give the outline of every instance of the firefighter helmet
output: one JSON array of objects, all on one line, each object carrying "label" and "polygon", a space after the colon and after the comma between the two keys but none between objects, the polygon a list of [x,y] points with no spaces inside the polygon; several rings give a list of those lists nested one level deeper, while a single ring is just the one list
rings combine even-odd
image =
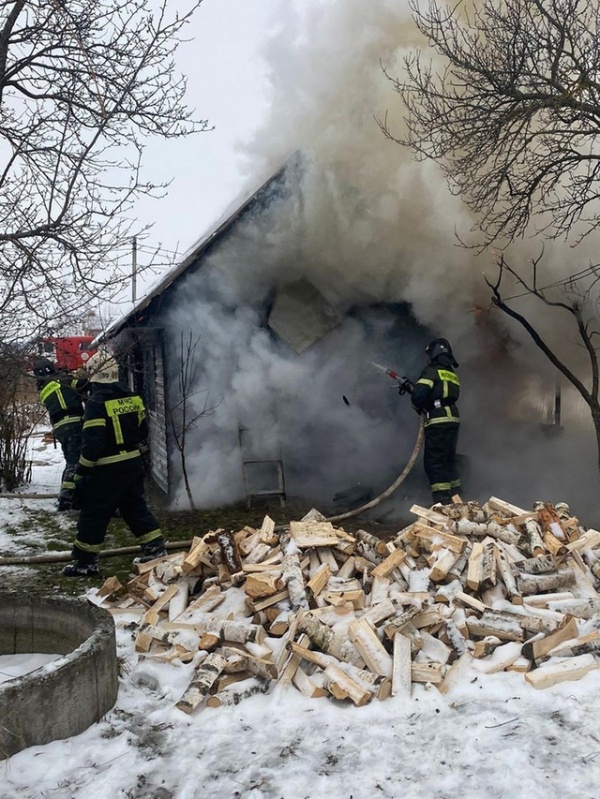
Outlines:
[{"label": "firefighter helmet", "polygon": [[441,355],[448,355],[453,361],[456,368],[458,365],[454,358],[451,346],[447,339],[443,338],[436,338],[429,343],[426,348],[426,352],[430,358],[432,360]]},{"label": "firefighter helmet", "polygon": [[37,358],[33,361],[32,370],[34,375],[39,378],[45,378],[57,374],[57,368],[48,358]]},{"label": "firefighter helmet", "polygon": [[89,376],[90,382],[103,383],[116,383],[119,379],[119,374],[118,365],[112,354],[108,350],[100,349],[88,359],[84,366],[86,372]]}]

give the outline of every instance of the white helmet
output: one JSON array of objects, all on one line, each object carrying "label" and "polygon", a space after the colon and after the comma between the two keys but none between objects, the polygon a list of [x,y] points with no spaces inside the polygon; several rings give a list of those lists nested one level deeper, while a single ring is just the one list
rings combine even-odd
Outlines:
[{"label": "white helmet", "polygon": [[85,370],[89,377],[90,382],[101,383],[116,383],[119,379],[119,372],[117,363],[112,354],[105,349],[100,349],[88,359],[84,366]]}]

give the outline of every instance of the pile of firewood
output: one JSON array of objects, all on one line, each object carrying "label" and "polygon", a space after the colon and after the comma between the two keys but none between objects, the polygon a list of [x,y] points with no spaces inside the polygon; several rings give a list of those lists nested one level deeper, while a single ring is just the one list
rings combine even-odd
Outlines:
[{"label": "pile of firewood", "polygon": [[456,499],[453,505],[410,508],[418,519],[388,543],[363,530],[351,535],[326,521],[316,511],[276,532],[274,521],[266,517],[260,530],[246,527],[236,532],[219,530],[194,539],[190,550],[137,565],[137,574],[125,587],[112,577],[98,590],[96,600],[116,614],[135,614],[135,650],[143,657],[194,664],[193,678],[176,707],[189,713],[199,707],[237,704],[243,697],[268,690],[275,683],[278,691],[292,685],[309,697],[329,696],[361,706],[375,698],[410,694],[412,683],[433,684],[444,694],[466,674],[517,671],[535,688],[545,688],[563,680],[577,680],[599,665],[594,655],[600,652],[600,598],[594,585],[600,574],[600,532],[580,526],[565,504],[538,503],[530,513],[493,497],[485,505]]}]

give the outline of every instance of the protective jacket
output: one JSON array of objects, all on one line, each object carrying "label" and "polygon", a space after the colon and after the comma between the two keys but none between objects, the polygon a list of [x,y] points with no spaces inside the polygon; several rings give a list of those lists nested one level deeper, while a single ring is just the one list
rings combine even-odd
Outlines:
[{"label": "protective jacket", "polygon": [[67,374],[57,374],[37,382],[40,399],[47,409],[53,429],[56,430],[66,425],[81,421],[83,417],[83,394],[88,384],[88,380],[73,378]]},{"label": "protective jacket", "polygon": [[450,355],[439,355],[426,366],[414,386],[411,397],[413,407],[418,413],[423,415],[425,428],[435,425],[458,425],[460,420],[458,409],[456,405],[460,392],[460,383],[457,375],[453,370],[456,362]]},{"label": "protective jacket", "polygon": [[103,384],[92,383],[92,392],[86,404],[83,425],[83,436],[81,453],[76,473],[83,475],[89,474],[92,469],[142,457],[138,445],[146,438],[148,431],[145,408],[141,397],[127,390],[117,383]]}]

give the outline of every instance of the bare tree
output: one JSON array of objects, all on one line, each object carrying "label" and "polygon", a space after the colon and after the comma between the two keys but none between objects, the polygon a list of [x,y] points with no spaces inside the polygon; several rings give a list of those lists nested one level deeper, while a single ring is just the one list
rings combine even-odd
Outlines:
[{"label": "bare tree", "polygon": [[[167,408],[167,413],[171,422],[171,427],[174,445],[179,453],[183,479],[191,510],[196,510],[187,465],[188,434],[195,428],[202,417],[212,415],[215,411],[217,406],[210,406],[208,391],[196,388],[197,382],[197,363],[196,352],[201,336],[194,338],[191,330],[186,338],[182,332],[180,336],[178,359],[179,369],[177,375],[177,387],[173,401]],[[194,399],[201,395],[202,399]]]},{"label": "bare tree", "polygon": [[[508,262],[503,254],[497,257],[498,273],[495,282],[486,278],[486,282],[492,291],[492,301],[495,306],[522,326],[546,357],[576,390],[589,408],[596,436],[598,451],[598,468],[600,472],[600,370],[599,355],[594,341],[600,334],[600,322],[598,312],[598,288],[600,284],[600,265],[592,265],[566,281],[541,286],[538,271],[542,255],[533,261],[531,267],[531,279],[526,281]],[[578,376],[577,367],[569,365],[544,339],[528,318],[510,306],[509,302],[523,296],[534,297],[545,305],[570,316],[571,325],[584,352],[587,364],[588,382]],[[502,281],[508,273],[524,291],[509,297],[502,294]]]},{"label": "bare tree", "polygon": [[90,297],[110,298],[128,278],[116,268],[116,258],[132,233],[126,215],[138,195],[161,194],[161,189],[141,177],[141,161],[144,145],[153,136],[172,138],[207,129],[207,121],[194,121],[184,102],[185,81],[175,70],[174,57],[183,29],[203,0],[27,0],[0,0],[0,281],[0,337],[15,337],[15,318],[32,329],[48,327],[49,318],[68,315],[85,306]]},{"label": "bare tree", "polygon": [[440,66],[417,50],[405,58],[406,76],[392,79],[407,109],[407,134],[396,138],[385,122],[380,123],[388,136],[412,148],[419,158],[436,160],[444,171],[452,191],[461,196],[478,215],[478,228],[483,231],[484,245],[521,236],[535,215],[538,231],[549,237],[567,237],[576,223],[581,237],[600,227],[600,216],[593,206],[599,196],[600,156],[597,140],[600,133],[600,12],[597,0],[484,0],[474,6],[460,1],[453,8],[428,1],[425,11],[413,0],[411,4],[415,23],[432,48]]}]

